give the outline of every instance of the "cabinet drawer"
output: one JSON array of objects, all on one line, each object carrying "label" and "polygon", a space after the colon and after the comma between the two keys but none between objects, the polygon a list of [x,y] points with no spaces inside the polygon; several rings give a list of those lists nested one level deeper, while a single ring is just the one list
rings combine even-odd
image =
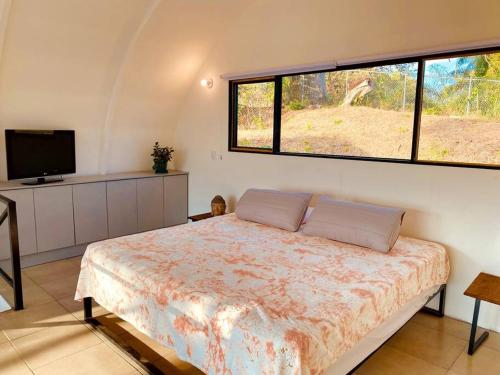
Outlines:
[{"label": "cabinet drawer", "polygon": [[108,222],[109,237],[112,238],[126,235],[136,233],[138,229],[137,196],[137,184],[136,180],[122,180],[120,181],[115,181],[107,182],[107,200]]},{"label": "cabinet drawer", "polygon": [[157,229],[163,227],[163,177],[155,177],[153,178],[137,179],[137,193],[138,215],[138,228],[139,232]]},{"label": "cabinet drawer", "polygon": [[179,175],[175,176],[170,176],[164,177],[164,224],[166,227],[176,225],[187,223],[188,204],[187,206],[188,198],[188,179],[187,175]]},{"label": "cabinet drawer", "polygon": [[106,182],[99,182],[97,183],[90,183],[73,185],[73,200],[75,227],[75,236],[76,244],[82,244],[102,240],[108,237],[107,209],[106,198]]},{"label": "cabinet drawer", "polygon": [[54,187],[38,188],[34,189],[35,216],[36,224],[36,233],[38,248],[38,252],[41,252],[50,250],[63,248],[75,245],[75,240],[73,214],[72,186],[56,186]]}]

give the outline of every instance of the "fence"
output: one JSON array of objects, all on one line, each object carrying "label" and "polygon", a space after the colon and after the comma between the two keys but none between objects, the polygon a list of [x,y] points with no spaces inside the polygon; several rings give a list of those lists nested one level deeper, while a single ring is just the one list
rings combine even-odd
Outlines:
[{"label": "fence", "polygon": [[[342,106],[347,100],[350,105],[405,112],[410,112],[414,110],[416,91],[416,74],[396,71],[379,71],[371,69],[359,69],[355,70],[338,71],[283,77],[283,112],[308,108],[315,109],[324,106]],[[423,109],[425,114],[456,116],[477,116],[500,119],[500,80],[475,77],[440,75],[427,73],[424,80]],[[241,86],[238,103],[239,125],[246,129],[258,129],[262,130],[272,127],[274,83],[258,83]],[[353,95],[353,90],[359,90],[359,95]]]},{"label": "fence", "polygon": [[500,80],[475,77],[450,76],[431,74],[426,74],[424,93],[424,110],[429,113],[448,115],[467,116],[472,115],[492,118],[496,118],[500,117]]},{"label": "fence", "polygon": [[[409,74],[404,74],[400,72],[386,72],[367,69],[360,69],[356,70],[339,71],[302,75],[283,78],[283,104],[285,109],[298,109],[328,105],[338,106],[348,102],[354,105],[361,105],[381,109],[403,111],[413,110],[415,101],[416,83],[416,77]],[[357,89],[361,94],[352,93]]]},{"label": "fence", "polygon": [[[366,106],[374,108],[402,111],[413,111],[415,102],[416,86],[416,74],[411,74],[396,72],[387,72],[364,69],[323,73],[323,78],[318,74],[314,74],[299,76],[294,83],[289,83],[290,86],[299,85],[301,107],[296,102],[296,96],[290,95],[284,89],[284,105],[288,104],[291,109],[323,104],[340,105],[348,99],[353,89],[367,80],[371,80],[372,87],[370,91],[353,104]],[[423,108],[426,113],[433,114],[464,116],[473,115],[500,118],[500,80],[476,77],[450,76],[426,73],[424,83]],[[324,101],[324,92],[320,83],[322,79],[326,81],[328,100]]]}]

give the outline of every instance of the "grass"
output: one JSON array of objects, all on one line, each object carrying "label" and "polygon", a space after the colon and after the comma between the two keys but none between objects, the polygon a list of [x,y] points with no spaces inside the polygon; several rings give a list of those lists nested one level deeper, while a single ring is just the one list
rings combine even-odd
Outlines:
[{"label": "grass", "polygon": [[[327,154],[408,159],[411,153],[411,146],[413,123],[413,113],[383,110],[366,107],[325,107],[314,109],[305,109],[285,112],[282,117],[281,150],[288,152]],[[420,160],[486,163],[491,164],[500,164],[500,120],[496,121],[472,117],[455,117],[432,115],[422,115],[419,154]],[[272,143],[272,127],[247,130],[239,128],[238,135],[240,145],[255,147],[269,147]]]}]

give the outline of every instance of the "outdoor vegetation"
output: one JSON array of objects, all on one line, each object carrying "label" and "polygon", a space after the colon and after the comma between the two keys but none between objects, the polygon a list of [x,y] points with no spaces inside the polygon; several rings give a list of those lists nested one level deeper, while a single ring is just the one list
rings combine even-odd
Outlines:
[{"label": "outdoor vegetation", "polygon": [[[324,154],[406,159],[411,158],[411,148],[416,90],[417,63],[408,63],[370,68],[288,76],[283,78],[282,95],[281,152]],[[420,138],[418,154],[420,160],[496,164],[500,164],[500,53],[438,60],[426,60],[425,68]],[[274,82],[242,84],[238,86],[238,146],[245,147],[272,148],[274,101]]]}]

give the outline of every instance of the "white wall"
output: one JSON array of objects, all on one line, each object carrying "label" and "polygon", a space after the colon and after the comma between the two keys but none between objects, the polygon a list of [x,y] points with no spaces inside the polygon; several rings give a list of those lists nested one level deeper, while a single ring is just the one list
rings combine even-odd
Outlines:
[{"label": "white wall", "polygon": [[[224,195],[233,209],[235,200],[249,187],[263,187],[324,193],[343,198],[404,207],[408,209],[403,230],[404,234],[442,243],[449,250],[452,268],[448,291],[446,314],[465,320],[471,320],[473,301],[461,293],[480,270],[499,274],[500,266],[500,171],[405,165],[397,164],[235,153],[227,153],[228,103],[228,84],[218,78],[220,74],[391,53],[499,39],[500,33],[497,16],[500,12],[500,3],[495,1],[382,1],[352,1],[255,1],[227,28],[202,68],[181,111],[176,130],[177,166],[190,172],[190,212],[195,213],[207,211],[212,197],[216,194]],[[500,310],[485,303],[480,318],[483,325],[500,331]],[[216,81],[212,90],[201,88],[198,81],[203,77],[212,77]],[[210,156],[212,149],[220,154],[223,160],[212,160]]]}]

